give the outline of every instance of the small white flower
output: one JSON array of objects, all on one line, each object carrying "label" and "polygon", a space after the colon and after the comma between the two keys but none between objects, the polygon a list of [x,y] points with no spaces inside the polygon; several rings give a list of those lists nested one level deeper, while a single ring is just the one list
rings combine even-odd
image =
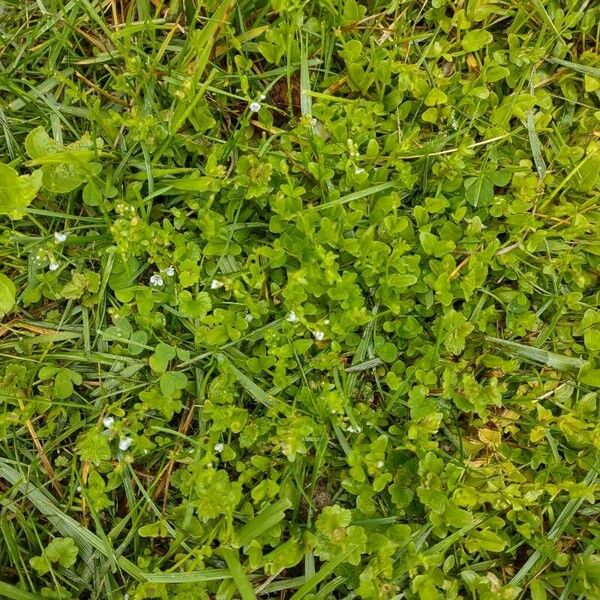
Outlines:
[{"label": "small white flower", "polygon": [[325,325],[329,325],[330,324],[330,320],[329,319],[325,319],[324,322]]},{"label": "small white flower", "polygon": [[221,453],[224,449],[224,447],[225,447],[223,443],[217,443],[214,445],[214,449],[217,453]]},{"label": "small white flower", "polygon": [[298,319],[297,315],[296,314],[293,310],[288,314],[287,319],[288,322],[293,323],[297,321]]},{"label": "small white flower", "polygon": [[314,331],[313,334],[314,338],[318,341],[322,341],[323,340],[325,335],[323,331]]},{"label": "small white flower", "polygon": [[82,488],[81,486],[77,486],[76,489],[77,492],[80,493],[82,492]]},{"label": "small white flower", "polygon": [[359,427],[355,427],[351,425],[347,427],[347,431],[351,433],[359,433],[361,432],[361,428]]},{"label": "small white flower", "polygon": [[151,286],[160,287],[164,285],[164,281],[160,274],[153,274],[149,281]]},{"label": "small white flower", "polygon": [[103,419],[103,426],[108,429],[112,428],[114,424],[115,420],[114,417],[110,416],[108,416]]},{"label": "small white flower", "polygon": [[380,469],[384,467],[384,461],[381,460],[376,463],[376,466]]},{"label": "small white flower", "polygon": [[354,175],[359,175],[365,172],[366,171],[362,168],[356,168],[354,172],[356,174]]},{"label": "small white flower", "polygon": [[63,232],[55,232],[54,234],[54,238],[57,244],[58,243],[63,243],[67,240],[68,234]]},{"label": "small white flower", "polygon": [[210,288],[214,290],[218,289],[224,286],[224,283],[218,280],[214,279],[213,279],[211,283]]},{"label": "small white flower", "polygon": [[175,275],[175,269],[172,265],[168,267],[164,271],[167,276],[172,277]]},{"label": "small white flower", "polygon": [[58,270],[60,264],[53,260],[49,262],[48,269],[53,272],[54,271]]},{"label": "small white flower", "polygon": [[254,318],[252,314],[250,313],[246,313],[244,317],[244,318],[247,322],[251,322]]},{"label": "small white flower", "polygon": [[129,437],[128,437],[121,439],[119,442],[119,450],[123,451],[123,452],[127,451],[130,447],[132,443],[132,439]]},{"label": "small white flower", "polygon": [[261,101],[266,99],[266,95],[263,93],[262,92],[259,96],[259,100],[261,100]]},{"label": "small white flower", "polygon": [[254,101],[249,104],[249,110],[252,112],[256,113],[260,111],[261,107],[261,106],[260,102],[256,101]]}]

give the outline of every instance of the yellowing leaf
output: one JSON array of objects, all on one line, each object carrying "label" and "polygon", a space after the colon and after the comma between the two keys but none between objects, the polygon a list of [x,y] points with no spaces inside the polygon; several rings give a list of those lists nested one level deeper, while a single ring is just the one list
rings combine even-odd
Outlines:
[{"label": "yellowing leaf", "polygon": [[498,446],[501,442],[501,433],[500,431],[487,428],[479,429],[478,436],[480,440],[487,445],[492,446]]},{"label": "yellowing leaf", "polygon": [[25,210],[34,199],[41,186],[42,178],[42,173],[39,169],[30,175],[25,175],[19,176],[16,170],[7,165],[0,163],[0,215],[7,215],[11,218],[15,219],[22,218],[25,213]]}]

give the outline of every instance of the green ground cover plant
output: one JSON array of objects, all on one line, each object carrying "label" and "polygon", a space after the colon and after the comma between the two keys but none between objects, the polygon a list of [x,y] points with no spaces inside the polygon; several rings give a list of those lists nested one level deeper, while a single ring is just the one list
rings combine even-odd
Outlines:
[{"label": "green ground cover plant", "polygon": [[0,2],[0,597],[12,599],[331,599],[600,599],[599,451],[600,325],[600,5],[587,0],[4,0]]}]

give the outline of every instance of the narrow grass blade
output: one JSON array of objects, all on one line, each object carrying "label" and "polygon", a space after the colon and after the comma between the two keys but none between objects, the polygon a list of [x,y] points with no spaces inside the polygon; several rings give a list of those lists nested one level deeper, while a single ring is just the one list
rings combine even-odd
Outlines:
[{"label": "narrow grass blade", "polygon": [[368,352],[371,345],[371,340],[374,330],[377,318],[378,306],[375,307],[373,311],[373,316],[365,328],[362,338],[354,355],[352,364],[347,370],[350,375],[347,380],[346,391],[347,395],[350,395],[356,384],[358,377],[357,373],[363,370],[363,368],[358,368],[370,361],[371,360],[364,362],[368,355]]},{"label": "narrow grass blade", "polygon": [[9,600],[40,600],[39,596],[32,594],[26,591],[4,582],[0,582],[0,597],[5,598]]},{"label": "narrow grass blade", "polygon": [[433,556],[433,555],[446,552],[452,545],[464,537],[468,533],[475,528],[484,523],[486,517],[481,516],[474,519],[470,524],[465,526],[453,533],[447,536],[439,542],[428,548],[421,554],[426,557]]},{"label": "narrow grass blade", "polygon": [[346,373],[354,373],[375,368],[383,364],[382,360],[378,358],[374,358],[346,368]]},{"label": "narrow grass blade", "polygon": [[227,367],[235,376],[242,387],[258,402],[269,408],[273,408],[283,403],[270,396],[258,386],[248,377],[238,369],[232,363],[228,358],[221,354],[217,355],[217,357],[219,362]]},{"label": "narrow grass blade", "polygon": [[[75,69],[69,68],[49,78],[32,90],[39,95],[46,94],[61,83],[65,79],[69,78],[73,73]],[[28,101],[20,98],[15,100],[8,105],[8,110],[17,111],[23,108]]]},{"label": "narrow grass blade", "polygon": [[352,193],[332,201],[322,204],[314,206],[309,210],[316,210],[314,211],[322,210],[345,204],[389,189],[394,186],[394,182],[387,182],[379,184]]},{"label": "narrow grass blade", "polygon": [[232,578],[231,573],[226,569],[208,569],[201,571],[195,571],[176,573],[144,573],[144,580],[150,583],[163,584],[187,584],[204,582],[209,581],[218,581]]},{"label": "narrow grass blade", "polygon": [[336,569],[340,564],[346,560],[353,550],[353,548],[351,548],[345,552],[338,555],[337,557],[330,561],[325,563],[321,569],[312,577],[301,586],[291,598],[290,600],[300,600],[310,593]]},{"label": "narrow grass blade", "polygon": [[[0,477],[9,482],[35,506],[52,524],[61,535],[72,538],[79,548],[82,558],[87,562],[94,560],[97,551],[110,560],[114,567],[118,566],[138,581],[149,581],[148,577],[154,577],[158,574],[145,573],[133,563],[124,557],[117,557],[112,547],[72,518],[61,511],[46,495],[41,489],[35,488],[30,484],[23,481],[23,476],[4,459],[0,459]],[[11,510],[16,511],[16,505],[12,502],[7,505]]]},{"label": "narrow grass blade", "polygon": [[301,114],[304,116],[310,116],[312,111],[312,100],[310,96],[307,92],[310,92],[311,87],[308,66],[308,61],[307,50],[305,41],[301,39],[301,56],[300,63],[301,61],[300,76],[300,102]]},{"label": "narrow grass blade", "polygon": [[586,74],[600,79],[600,68],[583,65],[569,61],[561,59],[555,58],[546,59],[548,62],[562,66],[583,74]]},{"label": "narrow grass blade", "polygon": [[518,343],[487,336],[487,341],[506,350],[508,354],[520,359],[528,360],[532,362],[540,364],[559,371],[567,371],[578,370],[584,366],[585,361],[579,358],[560,355],[556,353]]},{"label": "narrow grass blade", "polygon": [[[528,112],[527,123],[528,135],[536,169],[538,172],[540,179],[543,179],[546,173],[547,169],[543,156],[541,144],[535,128],[535,115],[533,109]],[[530,92],[533,96],[535,90],[534,85],[535,66],[532,70],[530,78]]]},{"label": "narrow grass blade", "polygon": [[557,29],[552,18],[551,18],[546,9],[542,0],[532,0],[532,3],[539,14],[543,22],[555,32],[559,37],[560,33]]},{"label": "narrow grass blade", "polygon": [[528,115],[527,122],[528,134],[534,160],[539,176],[543,179],[546,173],[547,168],[543,157],[541,144],[535,128],[535,119],[533,111],[532,109]]},{"label": "narrow grass blade", "polygon": [[230,548],[222,548],[221,553],[227,564],[230,572],[236,584],[238,592],[243,600],[256,600],[256,595],[244,569],[240,562],[238,552]]},{"label": "narrow grass blade", "polygon": [[289,500],[283,499],[270,506],[248,522],[240,529],[237,535],[237,541],[240,546],[245,546],[282,520],[285,515],[285,510],[289,509],[292,505]]},{"label": "narrow grass blade", "polygon": [[44,515],[63,536],[72,537],[79,547],[84,560],[90,560],[96,550],[109,557],[113,554],[111,549],[105,547],[100,539],[69,516],[63,513],[46,495],[43,491],[24,481],[22,474],[12,467],[4,460],[0,458],[0,477],[12,484],[24,496]]},{"label": "narrow grass blade", "polygon": [[306,582],[306,577],[300,576],[296,577],[273,582],[264,587],[261,591],[257,592],[257,595],[264,595],[285,590],[297,588]]}]

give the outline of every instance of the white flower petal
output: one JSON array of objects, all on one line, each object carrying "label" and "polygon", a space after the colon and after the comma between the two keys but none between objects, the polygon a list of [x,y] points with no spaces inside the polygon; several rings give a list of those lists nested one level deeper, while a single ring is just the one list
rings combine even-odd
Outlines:
[{"label": "white flower petal", "polygon": [[123,452],[127,451],[130,447],[132,443],[132,439],[129,437],[128,437],[121,439],[119,442],[119,450],[123,451]]}]

